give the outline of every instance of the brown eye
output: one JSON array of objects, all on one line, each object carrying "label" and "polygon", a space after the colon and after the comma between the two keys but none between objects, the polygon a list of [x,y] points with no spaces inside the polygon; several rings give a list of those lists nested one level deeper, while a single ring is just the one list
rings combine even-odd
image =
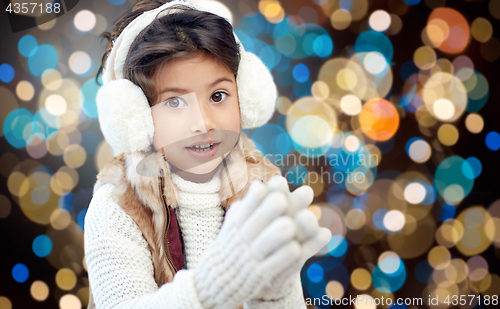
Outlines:
[{"label": "brown eye", "polygon": [[227,93],[222,92],[218,91],[213,94],[212,97],[213,102],[218,103],[222,102],[228,95]]}]

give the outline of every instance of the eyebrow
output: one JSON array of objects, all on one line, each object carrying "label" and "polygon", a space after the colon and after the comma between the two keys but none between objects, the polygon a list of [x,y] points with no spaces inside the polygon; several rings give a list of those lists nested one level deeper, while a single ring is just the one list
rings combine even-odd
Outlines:
[{"label": "eyebrow", "polygon": [[[186,89],[174,87],[166,87],[159,93],[172,92],[178,92],[182,93],[184,92],[188,92],[188,90]],[[233,82],[232,80],[226,77],[221,77],[209,85],[208,86],[209,88],[214,86],[219,83],[224,81]]]}]

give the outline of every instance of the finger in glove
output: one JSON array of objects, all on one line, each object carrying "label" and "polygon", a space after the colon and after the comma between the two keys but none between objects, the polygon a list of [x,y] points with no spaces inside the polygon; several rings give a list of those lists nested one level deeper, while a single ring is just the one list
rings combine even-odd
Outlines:
[{"label": "finger in glove", "polygon": [[287,200],[283,193],[279,192],[270,192],[249,217],[241,226],[241,236],[247,243],[251,243],[262,231],[267,226],[276,218],[284,214],[288,206]]},{"label": "finger in glove", "polygon": [[253,255],[260,261],[270,254],[293,240],[296,234],[296,224],[290,217],[282,216],[277,218],[258,235],[251,245],[250,249]]},{"label": "finger in glove", "polygon": [[245,196],[241,201],[241,205],[232,213],[232,207],[233,206],[229,207],[227,215],[231,218],[236,226],[241,226],[255,210],[261,203],[261,202],[268,193],[267,186],[261,182],[256,180],[251,183],[247,192]]}]

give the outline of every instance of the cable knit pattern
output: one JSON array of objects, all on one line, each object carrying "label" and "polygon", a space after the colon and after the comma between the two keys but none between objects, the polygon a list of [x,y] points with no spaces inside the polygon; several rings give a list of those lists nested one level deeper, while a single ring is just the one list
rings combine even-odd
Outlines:
[{"label": "cable knit pattern", "polygon": [[172,174],[172,181],[176,186],[176,190],[178,205],[176,208],[176,215],[179,223],[184,244],[185,256],[185,267],[189,269],[195,268],[198,262],[200,256],[211,242],[215,239],[220,229],[224,215],[224,210],[220,205],[219,198],[219,194],[221,182],[218,171],[210,181],[206,183],[195,183],[185,180],[176,174]]}]

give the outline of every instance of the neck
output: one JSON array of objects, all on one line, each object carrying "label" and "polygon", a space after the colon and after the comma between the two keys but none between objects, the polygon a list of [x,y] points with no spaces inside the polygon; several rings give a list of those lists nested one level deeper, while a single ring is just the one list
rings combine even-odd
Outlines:
[{"label": "neck", "polygon": [[182,178],[188,181],[196,183],[205,183],[211,180],[218,169],[220,165],[218,166],[212,171],[208,173],[202,174],[198,174],[192,173],[179,169],[171,164],[171,168],[172,172],[178,175]]}]

